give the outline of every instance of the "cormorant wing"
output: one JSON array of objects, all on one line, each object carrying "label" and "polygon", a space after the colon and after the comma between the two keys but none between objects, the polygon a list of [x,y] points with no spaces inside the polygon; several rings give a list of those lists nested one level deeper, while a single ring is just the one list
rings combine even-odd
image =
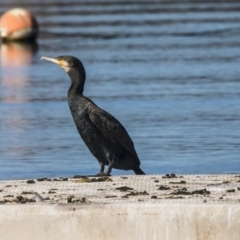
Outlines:
[{"label": "cormorant wing", "polygon": [[135,150],[133,141],[131,139],[126,130],[120,122],[110,114],[105,111],[101,109],[96,110],[95,108],[94,111],[90,111],[89,113],[89,117],[93,124],[95,124],[102,133],[109,139],[114,142],[118,143],[124,148],[138,161],[139,161],[139,159]]}]

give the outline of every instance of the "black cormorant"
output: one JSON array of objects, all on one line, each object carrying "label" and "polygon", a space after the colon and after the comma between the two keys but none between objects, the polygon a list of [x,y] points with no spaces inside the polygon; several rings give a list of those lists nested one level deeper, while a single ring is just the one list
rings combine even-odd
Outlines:
[{"label": "black cormorant", "polygon": [[[132,141],[126,130],[120,122],[110,114],[97,106],[93,101],[83,95],[83,92],[86,75],[85,74],[85,70],[81,61],[75,57],[69,56],[61,56],[53,58],[42,57],[42,59],[56,63],[67,72],[71,80],[71,85],[68,91],[68,103],[77,129],[80,135],[92,154],[96,157],[100,165],[100,171],[98,175],[110,175],[112,168],[123,170],[133,170],[137,174],[145,174],[140,167],[140,162]],[[105,165],[109,165],[105,174],[104,169]]]}]

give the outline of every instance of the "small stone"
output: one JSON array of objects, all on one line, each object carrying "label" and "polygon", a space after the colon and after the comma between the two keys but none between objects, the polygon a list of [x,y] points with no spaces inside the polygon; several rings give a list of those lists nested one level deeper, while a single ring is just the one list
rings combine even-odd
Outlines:
[{"label": "small stone", "polygon": [[170,188],[170,187],[162,185],[160,186],[159,186],[158,190],[169,190]]},{"label": "small stone", "polygon": [[210,191],[209,191],[205,189],[199,189],[201,190],[196,190],[192,191],[192,194],[199,194],[203,195],[210,194]]},{"label": "small stone", "polygon": [[175,176],[177,175],[173,173],[171,174],[167,174],[161,178],[178,178]]},{"label": "small stone", "polygon": [[86,178],[86,176],[80,175],[75,175],[71,178]]},{"label": "small stone", "polygon": [[67,203],[71,203],[73,198],[74,198],[74,195],[71,195],[67,197]]},{"label": "small stone", "polygon": [[235,192],[235,189],[228,189],[227,192],[230,193]]},{"label": "small stone", "polygon": [[192,191],[187,191],[187,189],[185,188],[181,188],[183,189],[180,189],[176,191],[171,193],[171,194],[178,195],[195,195],[193,194],[205,195],[210,194],[210,191],[208,191],[205,189],[196,190]]},{"label": "small stone", "polygon": [[132,190],[134,189],[126,186],[121,186],[123,187],[117,187],[116,190],[120,190],[121,192],[125,192],[131,190]]},{"label": "small stone", "polygon": [[132,192],[125,194],[127,195],[121,196],[124,197],[135,196],[144,195],[148,195],[150,194],[145,191],[141,192],[133,192],[132,190]]},{"label": "small stone", "polygon": [[48,194],[52,194],[57,193],[55,191],[51,191],[51,189],[48,193]]},{"label": "small stone", "polygon": [[50,180],[51,182],[51,179],[45,178],[38,178],[37,181],[49,181]]},{"label": "small stone", "polygon": [[168,196],[170,197],[166,197],[166,199],[183,199],[183,197],[181,196]]},{"label": "small stone", "polygon": [[229,181],[223,181],[222,184],[228,184],[232,182]]},{"label": "small stone", "polygon": [[90,178],[86,177],[80,177],[78,178],[76,179],[78,180],[73,180],[74,183],[87,183],[91,182]]},{"label": "small stone", "polygon": [[105,198],[116,198],[118,196],[114,195],[106,195]]},{"label": "small stone", "polygon": [[26,183],[29,184],[35,184],[35,181],[33,180],[27,180]]},{"label": "small stone", "polygon": [[176,191],[171,193],[171,194],[176,195],[192,195],[192,193],[185,190],[178,190]]},{"label": "small stone", "polygon": [[151,195],[151,199],[157,199],[157,196],[153,195],[152,197]]},{"label": "small stone", "polygon": [[21,196],[22,195],[18,196],[12,201],[14,202],[24,204],[28,202],[37,202],[35,200],[26,198]]},{"label": "small stone", "polygon": [[60,177],[59,180],[62,181],[68,181],[68,178]]},{"label": "small stone", "polygon": [[186,181],[180,181],[178,182],[168,182],[171,184],[186,184]]},{"label": "small stone", "polygon": [[68,203],[87,203],[91,201],[88,201],[85,197],[81,198],[75,198],[75,196],[74,195],[70,195],[69,197],[68,195],[67,202]]},{"label": "small stone", "polygon": [[20,194],[26,195],[27,194],[34,194],[34,192],[32,191],[24,191]]},{"label": "small stone", "polygon": [[83,176],[78,179],[76,180],[73,180],[73,182],[78,183],[85,183],[100,182],[112,182],[112,179],[110,177],[106,176],[94,178],[91,178]]}]

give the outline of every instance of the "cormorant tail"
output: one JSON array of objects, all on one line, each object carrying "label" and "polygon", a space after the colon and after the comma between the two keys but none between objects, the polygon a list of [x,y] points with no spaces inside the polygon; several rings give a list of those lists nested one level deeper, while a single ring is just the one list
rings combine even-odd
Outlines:
[{"label": "cormorant tail", "polygon": [[140,167],[136,167],[132,170],[134,171],[136,175],[146,175],[141,169]]}]

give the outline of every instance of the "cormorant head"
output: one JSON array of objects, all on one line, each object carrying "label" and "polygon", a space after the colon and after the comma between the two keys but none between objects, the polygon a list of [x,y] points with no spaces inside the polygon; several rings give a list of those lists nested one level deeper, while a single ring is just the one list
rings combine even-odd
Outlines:
[{"label": "cormorant head", "polygon": [[46,57],[41,57],[41,60],[46,60],[55,63],[65,70],[68,74],[71,70],[73,70],[77,69],[81,71],[85,69],[84,68],[82,62],[78,59],[72,56],[61,56],[52,58]]},{"label": "cormorant head", "polygon": [[80,93],[82,93],[84,88],[84,84],[86,76],[85,70],[81,61],[78,59],[72,56],[60,56],[55,58],[43,57],[40,59],[45,60],[55,63],[65,70],[68,74],[71,80],[73,86],[77,86],[79,94]]}]

